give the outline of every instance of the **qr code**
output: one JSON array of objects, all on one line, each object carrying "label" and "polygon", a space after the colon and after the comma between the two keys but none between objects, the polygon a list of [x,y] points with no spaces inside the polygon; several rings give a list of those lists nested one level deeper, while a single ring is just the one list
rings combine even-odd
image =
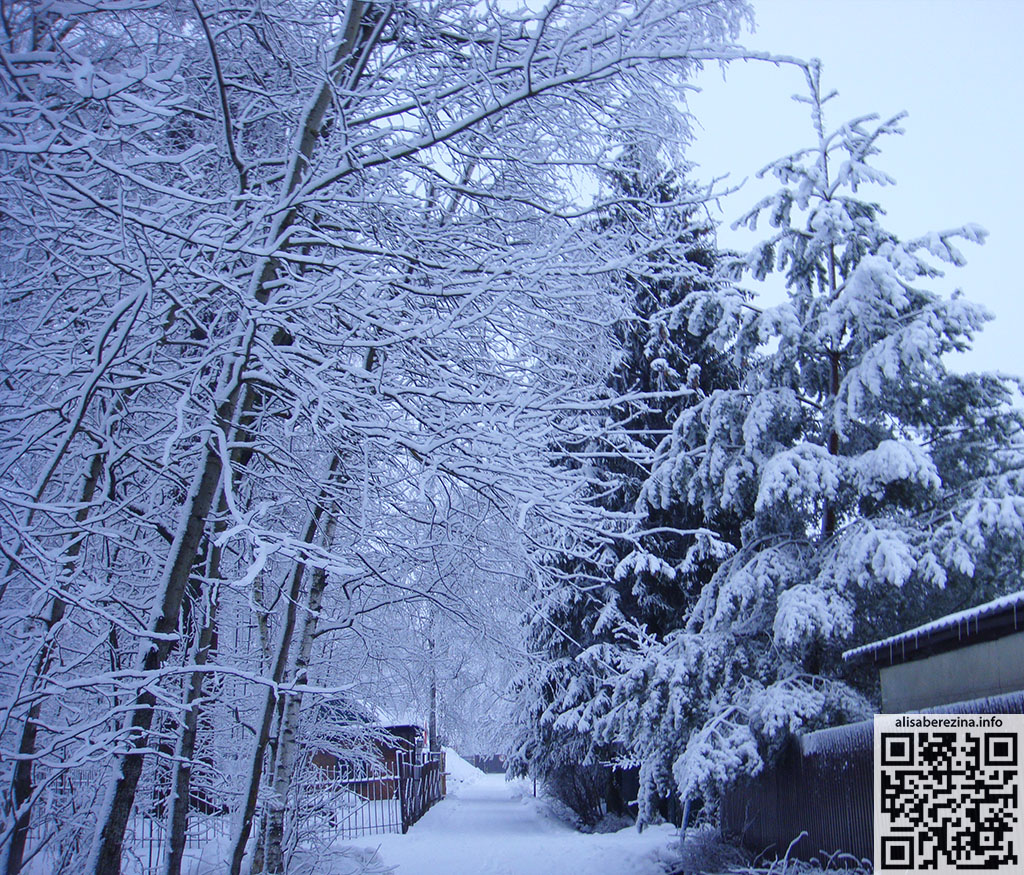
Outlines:
[{"label": "qr code", "polygon": [[876,715],[874,727],[875,791],[875,871],[887,875],[930,872],[939,875],[969,872],[997,873],[1001,875],[1024,872],[1024,810],[1022,806],[1022,755],[1024,751],[1024,715],[930,714]]}]

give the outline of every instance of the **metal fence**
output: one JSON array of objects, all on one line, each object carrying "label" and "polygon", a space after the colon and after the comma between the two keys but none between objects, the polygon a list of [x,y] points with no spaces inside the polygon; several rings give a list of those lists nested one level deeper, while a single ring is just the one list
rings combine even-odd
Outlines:
[{"label": "metal fence", "polygon": [[792,740],[777,764],[749,782],[732,789],[723,800],[721,815],[723,832],[730,837],[738,837],[747,849],[771,856],[789,855],[798,859],[825,858],[844,852],[858,859],[871,858],[873,851],[873,748],[872,721],[812,733]]},{"label": "metal fence", "polygon": [[[346,770],[317,770],[318,777],[306,783],[289,810],[286,828],[292,847],[327,848],[336,841],[383,833],[404,833],[433,805],[445,795],[445,759],[443,753],[418,756],[411,752],[400,752],[391,764],[363,770],[358,775]],[[151,799],[145,799],[147,804],[135,807],[126,832],[122,871],[127,875],[155,875],[163,870],[169,849],[164,810]],[[197,810],[189,814],[185,844],[186,851],[214,853],[216,846],[225,842],[231,834],[234,818],[228,812],[204,814]],[[55,870],[62,853],[60,841],[52,841],[53,823],[36,818],[29,833],[28,854],[38,853],[39,865],[48,866],[43,860],[51,861]],[[253,836],[261,833],[258,812],[253,825]],[[198,796],[194,799],[197,809],[209,801]]]},{"label": "metal fence", "polygon": [[[322,841],[325,835],[338,839],[350,839],[364,835],[394,832],[406,832],[428,809],[445,795],[445,753],[417,755],[411,752],[398,752],[390,768],[379,768],[370,773],[355,775],[345,773],[331,778],[321,787],[326,797],[325,801],[313,815],[312,820],[318,824],[318,840]],[[303,821],[309,824],[311,817],[305,816]]]},{"label": "metal fence", "polygon": [[422,762],[418,763],[410,756],[401,756],[398,760],[399,783],[403,834],[413,824],[421,818],[426,811],[444,796],[443,778],[445,766],[445,756],[443,752],[435,754],[428,754]]},{"label": "metal fence", "polygon": [[[336,842],[379,833],[404,833],[434,804],[444,796],[444,753],[417,758],[411,753],[398,755],[394,768],[379,767],[356,774],[346,770],[327,774],[305,788],[289,813],[287,830],[292,846],[324,849]],[[125,872],[131,875],[155,875],[162,870],[168,848],[163,821],[136,811],[132,817],[126,848]],[[203,848],[230,835],[233,817],[225,815],[189,815],[186,850]],[[253,836],[260,835],[260,818],[258,813],[253,824]]]},{"label": "metal fence", "polygon": [[[125,857],[122,868],[125,875],[153,875],[163,870],[169,850],[164,819],[145,812],[134,811],[131,816],[125,842]],[[185,851],[204,849],[230,835],[231,821],[227,815],[213,815],[191,814],[188,819],[185,841]]]},{"label": "metal fence", "polygon": [[[874,799],[873,720],[813,732],[793,739],[776,765],[749,782],[735,787],[723,797],[721,812],[722,831],[729,837],[739,838],[744,846],[754,852],[781,856],[787,852],[796,859],[826,858],[845,853],[858,860],[873,859]],[[923,709],[920,713],[964,713],[985,714],[1024,713],[1024,691]]]},{"label": "metal fence", "polygon": [[316,782],[312,793],[305,793],[302,806],[293,809],[291,818],[293,828],[311,843],[328,845],[337,840],[343,840],[376,833],[401,832],[403,823],[400,793],[400,780],[397,771],[382,765],[369,769],[364,767],[354,771],[351,767],[324,770],[321,779]]}]

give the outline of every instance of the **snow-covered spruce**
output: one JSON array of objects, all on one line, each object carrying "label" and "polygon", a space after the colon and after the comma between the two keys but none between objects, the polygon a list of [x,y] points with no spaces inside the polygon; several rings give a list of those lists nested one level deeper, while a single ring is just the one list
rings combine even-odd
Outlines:
[{"label": "snow-covered spruce", "polygon": [[[605,679],[619,670],[624,652],[618,641],[626,625],[663,635],[679,628],[703,579],[732,548],[717,534],[706,530],[694,540],[679,530],[699,531],[705,522],[701,509],[669,497],[660,507],[646,507],[640,532],[633,510],[644,489],[656,451],[678,416],[718,386],[739,382],[731,359],[717,348],[717,331],[725,311],[742,297],[729,291],[730,258],[716,252],[712,227],[698,204],[704,193],[659,163],[649,150],[638,145],[624,153],[607,184],[615,206],[600,218],[603,225],[627,229],[642,258],[612,278],[628,293],[629,307],[615,331],[623,353],[608,383],[612,398],[633,394],[635,401],[609,403],[595,441],[565,448],[564,467],[583,466],[599,504],[620,520],[616,538],[600,537],[584,544],[567,538],[538,571],[533,604],[527,617],[530,660],[515,688],[521,704],[512,760],[513,772],[539,777],[585,824],[594,825],[606,814],[624,816],[636,793],[600,764],[630,765],[635,745],[603,730],[611,703]],[[670,771],[647,757],[642,775],[640,805],[649,820],[673,785]],[[623,714],[623,724],[644,730],[633,714]]]},{"label": "snow-covered spruce", "polygon": [[[701,523],[682,556],[652,549],[617,566],[618,575],[653,574],[677,590],[681,612],[669,628],[652,627],[620,613],[618,639],[591,643],[570,655],[586,698],[564,695],[549,724],[582,733],[640,763],[641,773],[653,786],[713,805],[723,787],[770,761],[787,734],[869,714],[873,679],[850,673],[838,659],[842,649],[1019,586],[1024,508],[1020,447],[1021,413],[1009,407],[1015,380],[992,374],[958,374],[948,369],[943,356],[969,347],[988,315],[958,294],[946,299],[922,287],[946,265],[963,263],[955,241],[981,242],[985,232],[972,225],[903,242],[883,227],[881,207],[861,197],[864,187],[893,182],[870,164],[882,137],[899,132],[899,117],[881,122],[869,115],[828,131],[817,64],[806,68],[815,143],[766,167],[782,186],[740,220],[752,229],[766,216],[772,234],[747,257],[745,267],[759,280],[774,270],[784,273],[788,295],[783,305],[762,309],[716,288],[694,291],[684,303],[691,314],[716,313],[714,339],[740,375],[735,384],[716,385],[682,410],[659,448],[637,505],[644,529],[669,508]],[[703,576],[694,572],[695,557],[705,561]],[[641,819],[657,815],[641,806]]]}]

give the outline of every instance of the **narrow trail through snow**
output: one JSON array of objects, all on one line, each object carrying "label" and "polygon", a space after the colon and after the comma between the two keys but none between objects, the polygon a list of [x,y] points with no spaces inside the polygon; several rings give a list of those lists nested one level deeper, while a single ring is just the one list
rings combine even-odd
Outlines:
[{"label": "narrow trail through snow", "polygon": [[545,814],[537,800],[522,793],[521,785],[507,783],[502,775],[480,775],[472,783],[464,784],[430,810],[406,835],[381,835],[350,843],[362,847],[378,846],[384,864],[397,867],[396,875],[661,875],[665,870],[656,863],[656,854],[670,842],[675,832],[670,826],[653,827],[639,835],[634,828],[608,834],[582,834]]}]

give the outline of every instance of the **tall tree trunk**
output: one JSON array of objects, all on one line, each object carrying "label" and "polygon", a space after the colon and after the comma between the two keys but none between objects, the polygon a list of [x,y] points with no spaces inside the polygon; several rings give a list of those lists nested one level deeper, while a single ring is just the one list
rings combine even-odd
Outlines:
[{"label": "tall tree trunk", "polygon": [[[171,806],[167,820],[167,830],[169,849],[165,871],[166,875],[179,875],[186,841],[187,821],[190,804],[192,767],[202,698],[202,690],[207,672],[201,670],[208,662],[210,653],[216,649],[217,610],[219,598],[218,582],[221,578],[220,566],[223,552],[215,537],[226,528],[224,519],[229,507],[222,487],[217,507],[217,520],[214,524],[212,536],[207,538],[208,560],[204,577],[214,584],[207,596],[207,607],[202,626],[190,659],[191,664],[199,669],[191,673],[187,682],[182,725],[176,748],[171,793]],[[253,455],[251,428],[254,418],[251,412],[243,410],[235,437],[242,446],[233,451],[232,461],[240,470],[247,467]]]},{"label": "tall tree trunk", "polygon": [[[284,826],[286,806],[298,759],[299,723],[303,696],[300,687],[308,683],[309,665],[321,610],[323,595],[328,579],[326,569],[318,567],[313,572],[301,635],[293,673],[293,683],[298,688],[286,695],[274,773],[273,802],[268,813],[265,871],[271,875],[280,875],[285,872],[284,847]],[[336,517],[329,513],[324,526],[323,544],[328,549],[332,546],[336,527]]]},{"label": "tall tree trunk", "polygon": [[[37,701],[30,706],[26,716],[19,745],[19,758],[15,766],[12,782],[12,795],[16,824],[8,851],[5,871],[10,875],[16,875],[21,871],[26,843],[31,821],[31,799],[34,788],[33,763],[42,701]],[[66,612],[66,602],[58,595],[54,595],[46,622],[46,633],[33,673],[33,684],[38,683],[48,672],[53,660],[57,629]],[[105,454],[97,449],[84,481],[75,518],[77,523],[85,522],[103,466]],[[65,570],[69,571],[81,549],[84,540],[79,532],[72,538],[66,554]]]},{"label": "tall tree trunk", "polygon": [[[239,816],[231,854],[230,871],[233,875],[239,875],[246,845],[250,836],[263,770],[263,765],[279,697],[278,688],[283,680],[293,639],[297,612],[306,565],[305,561],[297,561],[291,572],[284,620],[276,648],[275,661],[267,689],[259,729],[251,758],[246,791]],[[302,542],[306,544],[315,543],[324,511],[324,501],[318,500],[311,512],[303,531]],[[327,473],[327,480],[332,481],[340,468],[342,458],[335,453]]]},{"label": "tall tree trunk", "polygon": [[437,680],[434,621],[434,610],[431,606],[429,620],[430,624],[428,637],[429,679],[429,707],[428,722],[429,752],[434,753],[441,751],[438,736],[437,703]]},{"label": "tall tree trunk", "polygon": [[[152,674],[162,667],[176,640],[182,603],[193,565],[197,557],[209,514],[221,482],[223,463],[216,440],[210,439],[205,452],[203,464],[194,476],[186,505],[182,512],[178,530],[163,572],[158,603],[150,619],[150,642],[140,657],[139,673]],[[119,873],[124,836],[144,762],[157,697],[148,689],[142,689],[136,695],[127,725],[129,752],[121,756],[119,772],[108,790],[97,836],[87,868],[99,875]],[[219,408],[217,420],[222,423],[233,423],[239,405],[241,364],[240,360],[228,379],[235,384]],[[252,406],[254,392],[247,387],[242,405],[243,411]],[[248,358],[248,344],[242,359]]]},{"label": "tall tree trunk", "polygon": [[[827,428],[827,449],[830,455],[837,456],[839,452],[839,434],[835,426],[835,402],[838,395],[840,382],[840,338],[833,338],[832,343],[827,353],[829,365],[829,403],[826,407],[827,413],[832,419]],[[823,539],[830,537],[835,530],[837,521],[834,502],[826,497],[824,503],[821,533]],[[834,299],[838,291],[837,267],[834,245],[829,249],[829,275],[830,297]]]},{"label": "tall tree trunk", "polygon": [[429,745],[429,749],[431,753],[439,752],[440,748],[437,725],[437,688],[436,671],[435,666],[431,663],[430,676],[430,709],[428,723]]},{"label": "tall tree trunk", "polygon": [[[207,608],[202,627],[191,656],[191,662],[198,670],[192,672],[187,683],[182,724],[175,752],[167,829],[169,847],[165,871],[166,875],[180,875],[181,864],[186,841],[187,821],[190,804],[192,763],[194,755],[205,672],[200,669],[207,663],[213,645],[218,601],[218,589],[215,583],[207,596]],[[208,578],[215,581],[218,577],[221,548],[214,545],[211,549]]]}]

